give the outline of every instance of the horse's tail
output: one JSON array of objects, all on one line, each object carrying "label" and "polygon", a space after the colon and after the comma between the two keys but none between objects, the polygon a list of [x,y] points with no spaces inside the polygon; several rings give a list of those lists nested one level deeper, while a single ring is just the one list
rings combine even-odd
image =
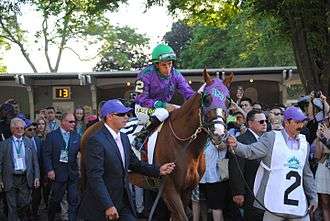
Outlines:
[{"label": "horse's tail", "polygon": [[89,138],[99,130],[103,125],[104,124],[103,121],[99,121],[88,128],[87,129],[82,136],[80,146],[80,152],[81,156],[80,163],[80,171],[81,175],[80,188],[83,192],[86,188],[86,184],[87,182],[86,175],[86,164],[85,160],[86,154],[86,146]]}]

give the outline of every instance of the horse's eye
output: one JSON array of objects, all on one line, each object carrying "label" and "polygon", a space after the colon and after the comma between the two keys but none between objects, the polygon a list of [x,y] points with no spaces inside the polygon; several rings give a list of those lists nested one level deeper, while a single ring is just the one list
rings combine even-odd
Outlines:
[{"label": "horse's eye", "polygon": [[212,96],[210,95],[205,95],[203,98],[203,106],[207,107],[211,105],[212,101]]}]

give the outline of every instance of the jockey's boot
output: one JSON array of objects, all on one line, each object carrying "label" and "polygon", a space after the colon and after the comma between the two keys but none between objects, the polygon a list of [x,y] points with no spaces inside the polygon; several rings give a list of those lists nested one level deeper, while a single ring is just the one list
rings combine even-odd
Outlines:
[{"label": "jockey's boot", "polygon": [[143,127],[141,131],[137,133],[136,137],[135,137],[133,142],[132,145],[136,150],[141,151],[145,142],[145,141],[153,132],[162,122],[155,116],[151,116],[150,119],[149,123]]}]

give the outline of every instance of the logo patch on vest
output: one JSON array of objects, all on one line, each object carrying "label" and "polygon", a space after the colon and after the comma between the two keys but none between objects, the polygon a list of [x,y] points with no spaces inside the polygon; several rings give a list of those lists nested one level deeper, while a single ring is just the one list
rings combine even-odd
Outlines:
[{"label": "logo patch on vest", "polygon": [[289,159],[288,161],[285,165],[285,166],[292,169],[297,169],[295,170],[300,169],[302,168],[301,164],[298,159],[294,156],[290,158]]}]

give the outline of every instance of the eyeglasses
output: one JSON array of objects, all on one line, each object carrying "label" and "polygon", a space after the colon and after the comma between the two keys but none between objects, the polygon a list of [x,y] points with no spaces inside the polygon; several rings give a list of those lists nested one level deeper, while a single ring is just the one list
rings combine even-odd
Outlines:
[{"label": "eyeglasses", "polygon": [[283,114],[279,112],[274,112],[276,113],[272,112],[270,112],[276,116],[283,115]]},{"label": "eyeglasses", "polygon": [[73,120],[72,120],[73,121],[68,121],[68,123],[72,124],[77,122]]},{"label": "eyeglasses", "polygon": [[31,128],[27,129],[27,131],[32,131],[37,129],[35,128]]},{"label": "eyeglasses", "polygon": [[123,117],[127,115],[127,113],[114,113],[113,115],[120,117]]},{"label": "eyeglasses", "polygon": [[269,122],[266,120],[260,120],[256,122],[259,122],[259,124],[263,124]]},{"label": "eyeglasses", "polygon": [[240,107],[249,106],[248,104],[241,104]]},{"label": "eyeglasses", "polygon": [[23,127],[14,127],[14,129],[19,130],[21,130],[25,128]]}]

